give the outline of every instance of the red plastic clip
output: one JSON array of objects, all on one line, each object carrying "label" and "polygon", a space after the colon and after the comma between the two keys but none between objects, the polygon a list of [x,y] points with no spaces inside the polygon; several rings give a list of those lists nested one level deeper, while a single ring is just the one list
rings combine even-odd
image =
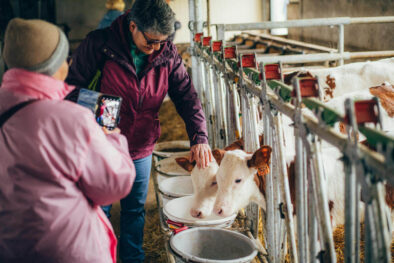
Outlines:
[{"label": "red plastic clip", "polygon": [[266,80],[281,80],[281,75],[280,68],[279,64],[266,64],[268,65],[264,65],[264,69]]},{"label": "red plastic clip", "polygon": [[[354,102],[354,108],[355,116],[358,124],[368,123],[367,122],[373,123],[376,125],[379,121],[378,108],[378,104],[377,100],[373,99],[369,100],[365,100],[359,101]],[[349,116],[346,115],[344,121],[345,123],[349,123]]]},{"label": "red plastic clip", "polygon": [[208,36],[203,38],[203,42],[202,45],[205,46],[210,46],[210,42],[212,38],[211,36]]},{"label": "red plastic clip", "polygon": [[194,37],[194,41],[198,43],[202,42],[201,41],[201,39],[203,35],[203,33],[196,33]]},{"label": "red plastic clip", "polygon": [[232,59],[236,58],[236,47],[234,46],[230,46],[232,47],[225,47],[224,50],[224,59]]},{"label": "red plastic clip", "polygon": [[169,219],[168,220],[167,218],[166,223],[169,224],[179,227],[183,227],[184,225],[184,224],[179,222],[173,221]]},{"label": "red plastic clip", "polygon": [[256,66],[256,62],[255,55],[253,54],[244,54],[242,57],[242,66],[245,68],[257,68]]},{"label": "red plastic clip", "polygon": [[173,233],[176,234],[183,231],[188,229],[188,227],[187,226],[183,226],[183,227],[177,229],[173,229]]},{"label": "red plastic clip", "polygon": [[216,52],[221,51],[222,43],[222,41],[213,41],[212,44],[212,52]]},{"label": "red plastic clip", "polygon": [[[302,97],[319,97],[319,89],[318,82],[316,78],[298,78],[301,96]],[[293,89],[292,94],[293,97],[295,97],[295,89]]]}]

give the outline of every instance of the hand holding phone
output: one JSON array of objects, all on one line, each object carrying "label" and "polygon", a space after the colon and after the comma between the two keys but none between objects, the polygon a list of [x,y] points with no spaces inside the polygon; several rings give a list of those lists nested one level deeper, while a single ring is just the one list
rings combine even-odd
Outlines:
[{"label": "hand holding phone", "polygon": [[118,128],[116,128],[112,130],[107,129],[104,125],[102,128],[102,129],[106,135],[116,133],[120,134],[120,129]]},{"label": "hand holding phone", "polygon": [[105,127],[109,130],[115,129],[118,123],[121,103],[122,99],[120,97],[103,94],[99,96],[98,101],[98,107],[96,111],[96,119],[99,124],[104,127]]},{"label": "hand holding phone", "polygon": [[122,97],[104,94],[94,91],[85,89],[81,89],[79,93],[77,103],[90,109],[94,114],[97,122],[108,130],[112,130],[116,128],[119,122],[119,116],[121,107]]}]

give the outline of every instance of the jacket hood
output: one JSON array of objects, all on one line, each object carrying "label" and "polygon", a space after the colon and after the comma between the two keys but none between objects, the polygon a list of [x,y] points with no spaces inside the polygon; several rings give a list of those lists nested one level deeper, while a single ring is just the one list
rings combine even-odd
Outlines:
[{"label": "jacket hood", "polygon": [[68,85],[63,81],[57,80],[52,77],[42,74],[25,70],[24,69],[14,68],[16,69],[11,69],[6,72],[3,77],[3,82],[0,88],[7,90],[11,92],[17,93],[31,97],[37,99],[44,99],[63,100],[66,95],[74,88],[74,86]]}]

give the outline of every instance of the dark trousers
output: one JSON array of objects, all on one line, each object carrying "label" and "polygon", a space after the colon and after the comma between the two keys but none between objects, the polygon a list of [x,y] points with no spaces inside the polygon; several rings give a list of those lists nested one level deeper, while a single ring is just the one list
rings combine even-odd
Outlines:
[{"label": "dark trousers", "polygon": [[[120,235],[119,245],[120,250],[119,253],[123,263],[133,262],[134,263],[143,262],[145,257],[143,249],[142,249],[145,218],[145,211],[144,206],[147,195],[152,159],[152,155],[147,157],[133,161],[136,169],[136,177],[130,193],[125,198],[121,200]],[[110,216],[111,205],[102,207],[109,219]]]}]

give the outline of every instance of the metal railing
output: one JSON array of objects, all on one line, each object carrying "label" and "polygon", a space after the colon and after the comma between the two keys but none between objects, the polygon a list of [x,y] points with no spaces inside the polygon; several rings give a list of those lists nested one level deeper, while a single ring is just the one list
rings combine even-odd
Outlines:
[{"label": "metal railing", "polygon": [[[279,28],[313,27],[330,26],[328,27],[337,26],[338,28],[338,52],[340,55],[336,57],[332,60],[338,60],[341,66],[344,64],[344,59],[350,59],[346,53],[345,55],[345,46],[344,27],[345,25],[356,24],[385,23],[394,23],[394,16],[387,16],[385,17],[359,17],[355,18],[347,17],[325,18],[310,19],[292,20],[277,22],[263,22],[253,23],[231,24],[216,24],[217,32],[217,36],[219,40],[225,40],[225,32],[234,31],[257,30],[263,30]],[[368,53],[363,54],[368,56]]]},{"label": "metal railing", "polygon": [[[264,108],[264,128],[265,144],[273,146],[271,173],[267,175],[267,224],[273,227],[266,231],[268,257],[270,262],[279,262],[283,259],[286,233],[290,237],[291,251],[293,262],[303,262],[312,261],[318,254],[328,262],[335,262],[336,258],[332,239],[332,233],[329,222],[327,198],[322,182],[321,160],[319,160],[317,138],[327,141],[343,152],[346,170],[346,262],[358,262],[359,219],[357,210],[361,184],[356,182],[355,178],[364,182],[363,189],[369,193],[369,202],[366,206],[366,262],[374,262],[374,260],[384,260],[389,262],[389,238],[386,212],[383,208],[381,192],[381,180],[394,186],[394,161],[388,150],[394,147],[390,144],[384,145],[387,155],[383,151],[374,152],[352,140],[350,130],[347,137],[337,133],[321,120],[320,115],[312,117],[301,112],[301,97],[297,95],[295,106],[287,102],[280,96],[279,89],[296,90],[296,94],[300,94],[298,84],[291,88],[280,81],[269,81],[260,78],[256,79],[256,72],[243,67],[242,53],[238,58],[226,59],[224,47],[219,51],[213,51],[212,42],[195,44],[194,53],[205,69],[200,77],[205,79],[201,97],[209,122],[210,137],[213,137],[212,146],[222,147],[234,138],[241,135],[237,105],[240,100],[242,116],[242,135],[245,140],[245,150],[252,152],[258,148],[256,112],[256,98]],[[298,248],[296,246],[289,194],[281,133],[280,117],[281,113],[295,121],[296,146],[297,152],[296,158],[297,190],[297,220]],[[251,207],[247,217],[253,218],[259,213],[256,208]],[[322,241],[322,247],[319,254],[316,247],[318,232]],[[252,220],[251,230],[255,237],[257,232],[257,222]],[[286,204],[285,220],[279,212],[282,204]],[[269,63],[265,60],[260,65],[260,76],[264,76],[264,65]],[[351,122],[349,126],[356,130],[356,125]],[[354,116],[350,109],[348,116]],[[378,217],[374,218],[372,213],[377,213]],[[255,56],[255,64],[260,60]],[[222,112],[216,116],[216,110]],[[324,108],[318,107],[318,112]],[[388,141],[392,143],[392,137]],[[277,61],[281,58],[276,56]]]}]

